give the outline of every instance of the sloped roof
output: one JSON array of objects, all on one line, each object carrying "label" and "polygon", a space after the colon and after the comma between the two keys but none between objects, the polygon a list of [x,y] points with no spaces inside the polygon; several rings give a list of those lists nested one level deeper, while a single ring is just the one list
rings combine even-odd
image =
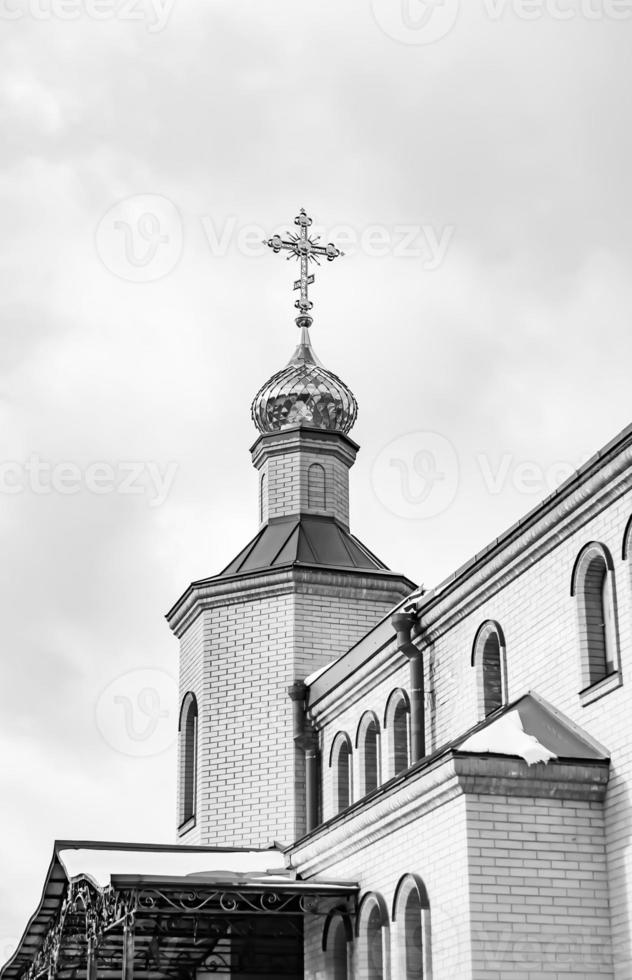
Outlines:
[{"label": "sloped roof", "polygon": [[530,763],[555,758],[569,760],[608,760],[609,752],[587,733],[535,692],[531,691],[514,702],[494,713],[452,743],[452,749],[460,753],[520,756]]},{"label": "sloped roof", "polygon": [[309,515],[296,515],[291,517],[270,520],[224,570],[216,577],[226,577],[245,574],[263,569],[299,564],[355,569],[362,571],[388,571],[387,567],[339,522],[334,518]]}]

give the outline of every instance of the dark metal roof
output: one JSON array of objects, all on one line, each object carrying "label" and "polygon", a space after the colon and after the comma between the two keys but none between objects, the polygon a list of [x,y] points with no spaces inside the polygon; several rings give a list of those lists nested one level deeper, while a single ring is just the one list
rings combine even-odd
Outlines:
[{"label": "dark metal roof", "polygon": [[387,567],[341,524],[335,518],[301,514],[286,518],[273,519],[261,529],[255,537],[217,577],[227,577],[269,568],[275,568],[297,564],[355,569],[361,571],[388,571]]}]

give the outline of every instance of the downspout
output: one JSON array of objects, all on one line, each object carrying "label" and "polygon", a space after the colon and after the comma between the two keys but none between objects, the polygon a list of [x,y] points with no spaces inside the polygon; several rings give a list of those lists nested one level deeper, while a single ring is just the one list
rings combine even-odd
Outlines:
[{"label": "downspout", "polygon": [[307,723],[305,707],[307,688],[303,681],[295,681],[287,690],[293,706],[293,716],[294,744],[304,753],[305,777],[305,832],[310,833],[319,824],[318,745],[318,737],[316,731]]},{"label": "downspout", "polygon": [[411,637],[411,631],[416,622],[416,618],[411,613],[397,613],[392,618],[391,623],[396,633],[397,643],[397,650],[405,655],[409,659],[410,681],[411,733],[411,764],[418,762],[425,756],[425,717],[424,694],[424,668],[422,651],[413,644]]}]

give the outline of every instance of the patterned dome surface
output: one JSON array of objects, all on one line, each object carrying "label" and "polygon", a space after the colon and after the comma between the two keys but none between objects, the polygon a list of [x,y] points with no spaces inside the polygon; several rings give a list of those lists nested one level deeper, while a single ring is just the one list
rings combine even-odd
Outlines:
[{"label": "patterned dome surface", "polygon": [[349,432],[357,418],[357,403],[352,392],[336,375],[324,368],[311,347],[308,325],[301,328],[301,339],[291,359],[286,367],[272,376],[260,389],[252,402],[252,418],[258,430],[263,433],[272,432],[303,424],[345,434]]}]

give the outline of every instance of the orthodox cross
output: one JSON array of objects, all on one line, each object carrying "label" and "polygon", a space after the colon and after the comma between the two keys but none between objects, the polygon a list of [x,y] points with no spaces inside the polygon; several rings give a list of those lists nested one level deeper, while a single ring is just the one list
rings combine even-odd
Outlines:
[{"label": "orthodox cross", "polygon": [[283,251],[288,251],[287,260],[293,257],[300,260],[300,278],[294,282],[294,290],[300,290],[300,298],[295,302],[295,306],[300,312],[303,317],[308,315],[314,304],[308,299],[308,288],[314,281],[314,275],[309,273],[309,263],[313,261],[319,265],[321,257],[331,261],[345,254],[332,243],[325,245],[319,244],[319,235],[313,238],[308,235],[308,228],[312,225],[312,220],[302,208],[299,215],[295,217],[294,222],[300,229],[298,233],[288,233],[285,239],[276,234],[265,242],[276,253]]}]

